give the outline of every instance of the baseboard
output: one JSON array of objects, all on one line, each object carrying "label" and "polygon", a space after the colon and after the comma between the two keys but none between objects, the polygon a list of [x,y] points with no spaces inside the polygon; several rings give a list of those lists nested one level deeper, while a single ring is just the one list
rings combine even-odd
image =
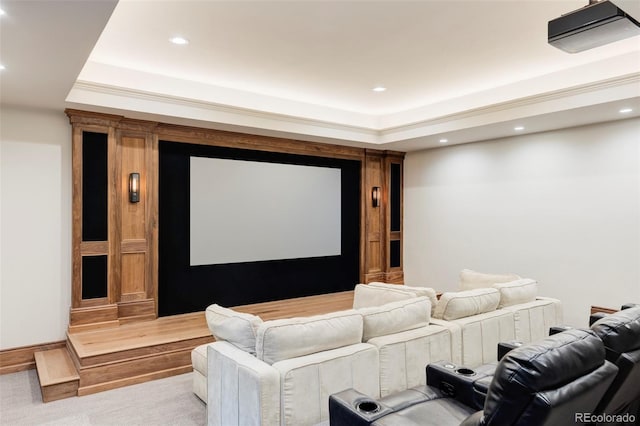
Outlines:
[{"label": "baseboard", "polygon": [[23,371],[35,368],[35,360],[34,353],[37,352],[66,347],[66,341],[59,341],[15,348],[0,351],[0,375]]}]

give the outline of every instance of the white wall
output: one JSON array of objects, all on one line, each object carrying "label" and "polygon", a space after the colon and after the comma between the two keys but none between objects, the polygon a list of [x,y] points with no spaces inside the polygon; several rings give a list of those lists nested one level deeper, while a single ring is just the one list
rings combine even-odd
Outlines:
[{"label": "white wall", "polygon": [[3,107],[0,117],[0,349],[64,340],[68,322],[71,294],[71,127],[63,111],[56,112],[12,109]]},{"label": "white wall", "polygon": [[404,272],[406,284],[427,285],[446,291],[457,290],[459,270],[466,268],[488,272],[512,272],[539,280],[540,294],[561,299],[564,305],[565,323],[577,326],[587,326],[590,305],[616,308],[626,301],[640,302],[640,118],[622,121],[408,153],[405,164]]}]

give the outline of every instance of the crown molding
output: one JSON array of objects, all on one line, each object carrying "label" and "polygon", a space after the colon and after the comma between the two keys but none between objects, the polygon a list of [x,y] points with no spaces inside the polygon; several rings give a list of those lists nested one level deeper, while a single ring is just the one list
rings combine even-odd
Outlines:
[{"label": "crown molding", "polygon": [[[620,99],[640,96],[640,71],[616,77],[483,106],[406,122],[386,127],[351,125],[331,121],[234,106],[201,100],[88,81],[76,81],[66,101],[75,104],[81,104],[85,109],[90,105],[122,111],[135,111],[142,114],[169,116],[190,121],[209,122],[250,132],[258,129],[290,135],[306,135],[315,140],[345,141],[375,146],[423,137],[443,132],[452,131],[588,106]],[[389,115],[371,116],[371,123],[382,124]],[[406,112],[408,116],[415,116],[417,108]],[[451,103],[457,100],[450,100],[447,109],[452,110]],[[423,107],[439,110],[431,105]],[[402,117],[401,112],[392,115]]]}]

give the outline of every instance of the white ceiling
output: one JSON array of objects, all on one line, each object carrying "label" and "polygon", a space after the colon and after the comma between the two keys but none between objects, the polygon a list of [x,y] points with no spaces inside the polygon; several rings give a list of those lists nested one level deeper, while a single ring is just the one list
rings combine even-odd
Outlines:
[{"label": "white ceiling", "polygon": [[[527,133],[640,115],[640,36],[572,55],[547,45],[546,25],[549,20],[585,5],[587,0],[541,1],[510,0],[380,1],[170,1],[120,0],[105,27],[110,2],[15,2],[26,15],[14,17],[19,23],[41,13],[47,21],[31,19],[27,32],[40,34],[29,51],[13,37],[6,43],[5,18],[14,18],[5,0],[0,3],[7,12],[2,18],[2,62],[8,56],[38,58],[45,82],[70,53],[87,60],[81,73],[71,73],[72,88],[63,105],[183,124],[386,149],[411,150],[437,146],[440,138],[459,143],[512,135],[514,125],[523,125]],[[104,25],[104,29],[89,57],[85,48],[76,53],[77,38],[92,43]],[[640,15],[640,1],[616,0],[628,13]],[[168,39],[179,34],[191,42],[185,46],[172,45]],[[69,13],[68,7],[95,9],[95,13]],[[11,64],[5,63],[8,69],[2,72],[2,100],[5,104],[5,75]],[[622,115],[617,111],[624,106],[634,107],[632,114]],[[388,90],[375,94],[371,89],[380,84]],[[27,98],[37,100],[42,90]]]}]

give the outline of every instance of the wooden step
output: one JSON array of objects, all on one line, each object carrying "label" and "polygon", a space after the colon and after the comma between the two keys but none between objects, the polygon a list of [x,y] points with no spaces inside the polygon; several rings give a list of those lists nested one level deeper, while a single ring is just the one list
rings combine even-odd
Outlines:
[{"label": "wooden step", "polygon": [[34,354],[38,376],[41,388],[43,402],[48,402],[78,395],[79,377],[74,364],[66,348],[61,348],[46,351],[36,352]]}]

